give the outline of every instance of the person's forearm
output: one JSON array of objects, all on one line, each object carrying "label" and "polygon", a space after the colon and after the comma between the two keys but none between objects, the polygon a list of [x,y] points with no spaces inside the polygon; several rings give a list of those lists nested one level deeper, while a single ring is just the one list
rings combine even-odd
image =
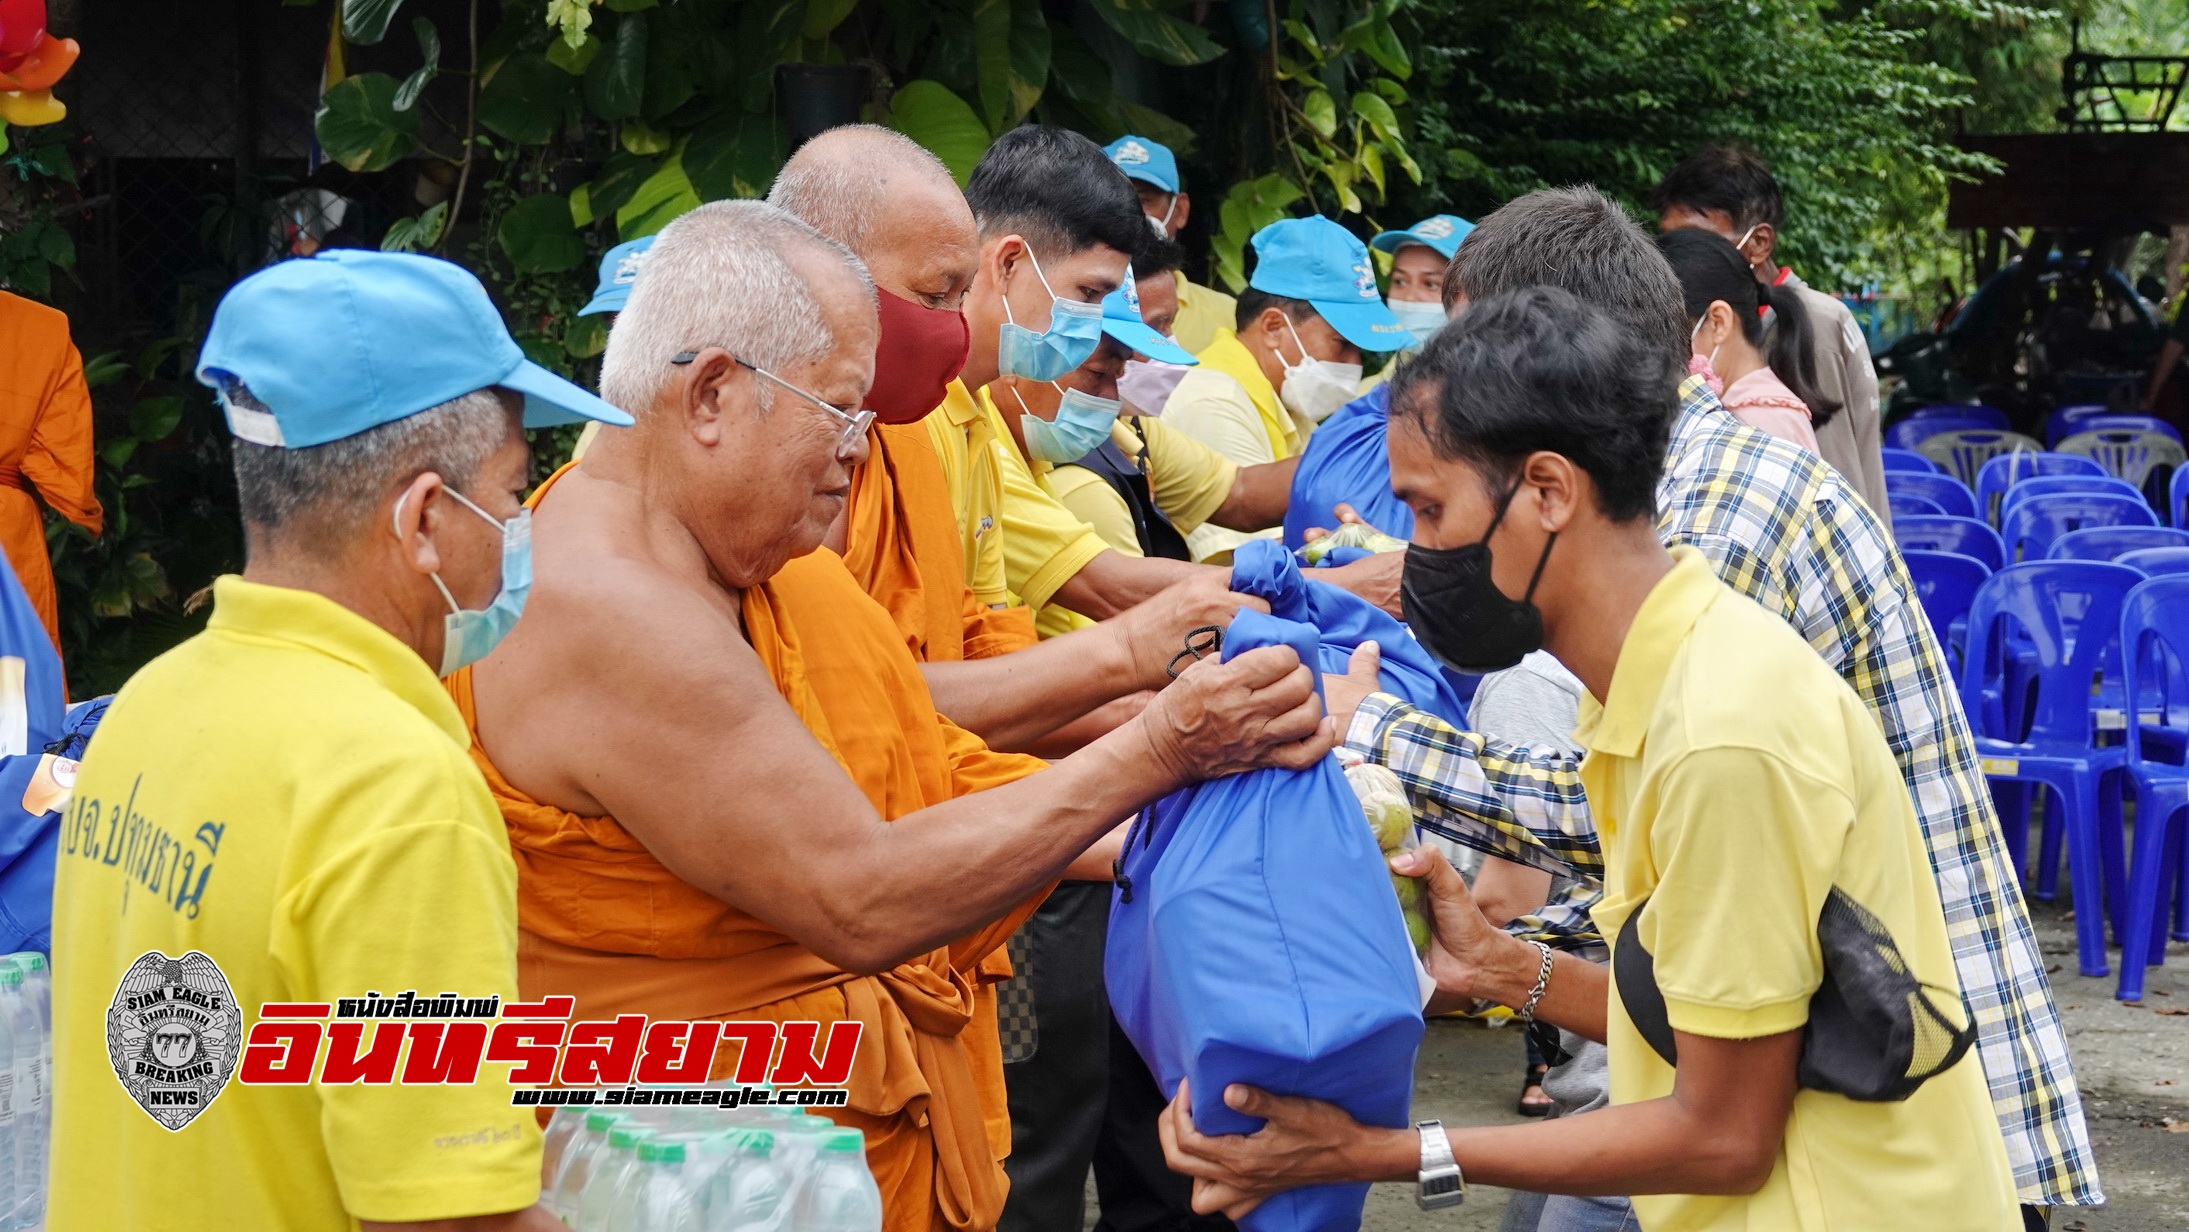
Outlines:
[{"label": "person's forearm", "polygon": [[1133,719],[1144,710],[1153,696],[1151,691],[1139,691],[1110,701],[1044,735],[1019,751],[1054,760],[1068,756]]},{"label": "person's forearm", "polygon": [[1102,621],[1123,613],[1170,585],[1216,567],[1162,558],[1128,556],[1113,550],[1102,552],[1057,589],[1051,601],[1096,621]]},{"label": "person's forearm", "polygon": [[[812,903],[826,916],[825,934],[833,938],[826,957],[848,970],[876,973],[964,935],[1001,916],[1029,894],[1054,879],[1109,830],[1141,807],[1185,784],[1185,775],[1157,753],[1142,721],[1135,720],[1039,774],[922,809],[869,830],[865,841],[848,850],[814,854],[828,862]],[[941,877],[904,877],[906,868],[961,870],[947,895],[933,892]]]},{"label": "person's forearm", "polygon": [[[1597,1042],[1604,1042],[1609,984],[1607,967],[1569,953],[1554,952],[1551,974],[1533,1017]],[[1523,1007],[1541,971],[1541,950],[1535,945],[1503,933],[1489,953],[1471,955],[1478,965],[1470,987],[1448,992],[1440,987],[1424,1011],[1432,1014],[1449,1012],[1466,1007],[1477,999],[1486,999],[1517,1010]]]},{"label": "person's forearm", "polygon": [[1316,579],[1339,587],[1365,600],[1399,620],[1405,619],[1400,590],[1406,553],[1402,551],[1376,553],[1347,565],[1316,570]]},{"label": "person's forearm", "polygon": [[2142,403],[2147,408],[2155,404],[2158,397],[2171,378],[2186,349],[2184,343],[2170,337],[2162,345],[2149,388]]},{"label": "person's forearm", "polygon": [[1046,736],[1115,699],[1144,687],[1123,629],[1100,625],[1045,640],[1012,653],[991,658],[925,663],[920,666],[939,712],[995,749],[1029,750]]},{"label": "person's forearm", "polygon": [[1207,520],[1213,524],[1234,531],[1251,532],[1282,524],[1288,507],[1292,483],[1300,461],[1300,454],[1276,462],[1243,467],[1238,470],[1230,493],[1225,501]]}]

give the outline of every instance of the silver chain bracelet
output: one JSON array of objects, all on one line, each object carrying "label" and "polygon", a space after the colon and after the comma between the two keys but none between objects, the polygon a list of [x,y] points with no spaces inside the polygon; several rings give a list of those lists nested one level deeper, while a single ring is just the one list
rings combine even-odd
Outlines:
[{"label": "silver chain bracelet", "polygon": [[1539,941],[1530,941],[1541,952],[1541,959],[1536,982],[1517,1012],[1517,1018],[1523,1027],[1533,1024],[1536,1009],[1547,990],[1553,964],[1553,950],[1546,944]]}]

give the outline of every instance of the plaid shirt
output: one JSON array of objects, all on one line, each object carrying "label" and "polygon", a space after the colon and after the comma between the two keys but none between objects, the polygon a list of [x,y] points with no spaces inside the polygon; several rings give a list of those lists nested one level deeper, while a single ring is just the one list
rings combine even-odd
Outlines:
[{"label": "plaid shirt", "polygon": [[[1731,419],[1697,378],[1685,383],[1659,499],[1662,538],[1702,550],[1728,585],[1784,617],[1850,684],[1874,712],[1909,785],[1937,881],[1964,998],[1977,1028],[1977,1050],[1999,1117],[2023,1202],[2093,1206],[2103,1202],[2065,1037],[1962,707],[1909,575],[1885,528],[1834,470],[1814,455]],[[1358,711],[1346,742],[1405,779],[1426,829],[1529,866],[1599,877],[1604,866],[1574,757],[1557,751],[1489,742],[1379,694]],[[1557,902],[1521,925],[1524,931],[1578,943],[1598,940],[1581,921],[1589,895]]]}]

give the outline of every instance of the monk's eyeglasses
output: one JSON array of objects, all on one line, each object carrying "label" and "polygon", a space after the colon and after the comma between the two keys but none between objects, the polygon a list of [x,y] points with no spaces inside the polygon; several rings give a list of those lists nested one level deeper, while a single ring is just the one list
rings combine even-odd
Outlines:
[{"label": "monk's eyeglasses", "polygon": [[[836,452],[839,457],[851,457],[875,418],[875,412],[864,408],[849,412],[786,380],[731,353],[733,362],[751,371],[757,376],[784,388],[825,410],[845,426],[836,444]],[[672,356],[670,362],[676,365],[687,365],[698,359],[697,351],[683,351]]]}]

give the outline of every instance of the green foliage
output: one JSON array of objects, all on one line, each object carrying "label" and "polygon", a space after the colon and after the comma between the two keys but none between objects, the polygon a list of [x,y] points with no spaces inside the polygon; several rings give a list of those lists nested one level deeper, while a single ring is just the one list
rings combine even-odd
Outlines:
[{"label": "green foliage", "polygon": [[419,115],[416,109],[398,109],[394,103],[403,86],[386,74],[366,73],[349,76],[327,91],[315,122],[318,139],[330,158],[353,171],[367,172],[387,169],[413,152],[419,127]]},{"label": "green foliage", "polygon": [[924,80],[910,82],[891,96],[888,124],[936,154],[962,186],[992,139],[989,131],[971,107],[939,82]]},{"label": "green foliage", "polygon": [[1982,165],[1949,144],[1950,117],[1968,98],[1967,79],[1949,69],[1910,59],[1914,36],[1876,12],[1838,13],[1812,0],[1614,0],[1546,5],[1533,0],[1422,0],[1406,9],[1407,42],[1418,50],[1419,145],[1438,152],[1424,163],[1424,188],[1407,198],[1417,215],[1444,208],[1471,218],[1535,187],[1592,182],[1645,215],[1648,191],[1675,162],[1707,144],[1746,141],[1768,156],[1788,195],[1782,257],[1822,285],[1860,285],[1906,265],[1900,236],[1933,236],[1947,180]]}]

